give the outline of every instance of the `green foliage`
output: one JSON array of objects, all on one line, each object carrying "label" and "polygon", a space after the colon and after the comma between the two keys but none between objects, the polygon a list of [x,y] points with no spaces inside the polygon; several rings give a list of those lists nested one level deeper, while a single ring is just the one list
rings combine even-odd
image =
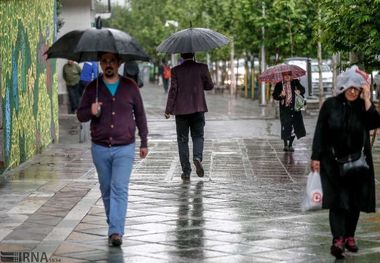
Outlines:
[{"label": "green foliage", "polygon": [[275,0],[267,10],[268,22],[266,29],[266,45],[269,50],[273,50],[281,58],[292,56],[308,56],[315,57],[316,55],[316,43],[312,36],[312,26],[315,21],[316,13],[311,3],[308,3],[303,0]]},{"label": "green foliage", "polygon": [[380,63],[378,58],[380,47],[380,0],[346,0],[342,1],[336,0],[321,0],[321,6],[323,15],[321,24],[323,32],[322,37],[323,42],[330,46],[335,51],[355,53],[358,57],[359,63],[370,69],[374,67],[380,67]]},{"label": "green foliage", "polygon": [[169,33],[170,28],[166,27],[165,26],[166,17],[163,11],[166,5],[166,1],[156,0],[141,0],[137,1],[133,1],[132,6],[130,10],[119,7],[113,8],[112,20],[106,21],[105,25],[119,29],[127,32],[138,41],[154,60],[160,59],[155,50],[155,48],[159,45],[160,41],[166,37]]},{"label": "green foliage", "polygon": [[[141,0],[132,2],[130,9],[118,7],[114,7],[112,17],[109,21],[105,21],[105,25],[120,29],[125,31],[132,35],[144,48],[153,59],[157,62],[167,55],[157,53],[156,48],[161,42],[175,32],[187,28],[191,25],[194,27],[208,27],[217,30],[213,27],[213,16],[208,13],[204,10],[209,3],[207,1],[195,0],[191,1],[171,0]],[[171,24],[165,25],[168,20],[178,21],[178,28]]]},{"label": "green foliage", "polygon": [[[117,7],[113,9],[113,17],[107,24],[128,32],[139,41],[154,60],[158,61],[165,54],[158,54],[155,49],[160,43],[174,32],[189,27],[191,22],[193,27],[208,27],[229,37],[234,42],[236,58],[252,55],[258,57],[262,43],[266,48],[268,57],[275,57],[280,60],[289,56],[302,56],[317,57],[317,41],[321,39],[324,59],[331,56],[333,52],[343,51],[360,53],[366,64],[375,63],[375,56],[380,48],[379,42],[380,14],[379,6],[380,0],[205,0],[133,0],[130,9]],[[229,60],[229,46],[211,51],[210,53],[213,60]],[[173,20],[178,22],[178,27],[164,25],[167,20]],[[265,27],[265,35],[263,39],[262,28]],[[265,7],[265,18],[263,14],[263,3]],[[321,35],[317,35],[320,27]],[[321,15],[318,20],[318,11]]]}]

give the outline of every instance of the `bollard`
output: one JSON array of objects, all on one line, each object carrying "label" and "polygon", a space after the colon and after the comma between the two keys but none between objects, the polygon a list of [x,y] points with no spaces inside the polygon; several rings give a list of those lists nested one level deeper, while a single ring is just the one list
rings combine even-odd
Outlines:
[{"label": "bollard", "polygon": [[86,143],[88,141],[89,137],[89,133],[90,121],[86,122],[84,122],[80,123],[79,141],[81,143]]}]

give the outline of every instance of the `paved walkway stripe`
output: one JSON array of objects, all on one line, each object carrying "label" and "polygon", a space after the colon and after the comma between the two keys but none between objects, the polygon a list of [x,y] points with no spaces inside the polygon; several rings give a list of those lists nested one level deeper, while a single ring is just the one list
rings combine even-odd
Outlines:
[{"label": "paved walkway stripe", "polygon": [[55,226],[52,230],[33,251],[42,251],[46,253],[50,257],[58,247],[72,232],[81,221],[85,217],[89,211],[99,198],[99,187],[97,183],[71,210],[56,227]]}]

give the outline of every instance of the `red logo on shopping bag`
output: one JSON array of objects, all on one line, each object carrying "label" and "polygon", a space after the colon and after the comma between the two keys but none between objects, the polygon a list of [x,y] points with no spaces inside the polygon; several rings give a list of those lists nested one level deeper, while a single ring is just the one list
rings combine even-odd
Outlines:
[{"label": "red logo on shopping bag", "polygon": [[312,201],[316,203],[320,203],[322,200],[322,194],[319,192],[314,192],[312,195]]}]

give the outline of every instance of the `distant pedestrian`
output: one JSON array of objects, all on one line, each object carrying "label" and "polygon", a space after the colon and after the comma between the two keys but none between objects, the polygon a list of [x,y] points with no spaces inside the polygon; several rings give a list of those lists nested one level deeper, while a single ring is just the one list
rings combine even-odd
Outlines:
[{"label": "distant pedestrian", "polygon": [[164,91],[166,93],[168,92],[170,77],[171,79],[171,69],[169,65],[164,61],[163,60],[162,72],[162,76]]},{"label": "distant pedestrian", "polygon": [[303,96],[305,92],[305,88],[301,85],[298,79],[293,79],[291,71],[282,73],[283,81],[276,84],[272,95],[274,100],[279,100],[280,115],[281,129],[281,138],[284,142],[284,146],[283,150],[286,152],[294,152],[293,143],[296,136],[298,140],[299,139],[305,136],[306,132],[301,111],[296,111],[294,107],[295,105],[295,95],[297,94]]},{"label": "distant pedestrian", "polygon": [[[145,158],[148,153],[147,142],[147,136],[148,132],[146,118],[143,103],[139,89],[134,81],[123,77],[118,74],[118,69],[121,63],[119,58],[116,54],[108,53],[103,53],[100,58],[100,65],[104,74],[99,77],[98,88],[96,86],[96,82],[91,82],[84,92],[77,115],[79,121],[84,122],[91,120],[91,128],[92,144],[91,148],[92,156],[97,172],[100,185],[100,189],[107,217],[108,229],[109,245],[114,246],[119,246],[122,244],[128,201],[128,188],[135,152],[135,130],[137,126],[141,142],[139,154],[141,158]],[[96,99],[98,95],[98,103]]]},{"label": "distant pedestrian", "polygon": [[161,61],[158,67],[158,73],[157,71],[158,79],[158,86],[162,86],[163,84],[163,64],[165,64]]},{"label": "distant pedestrian", "polygon": [[[375,182],[369,131],[376,128],[380,127],[380,116],[371,100],[370,89],[367,74],[354,66],[337,76],[337,85],[336,96],[326,99],[320,110],[313,141],[311,161],[311,170],[320,172],[323,192],[323,200],[322,207],[329,210],[329,219],[332,236],[332,245],[330,249],[331,254],[338,259],[343,258],[345,249],[351,252],[358,252],[358,247],[354,238],[360,212],[376,212]],[[344,174],[339,169],[338,161],[343,160],[347,161],[355,156],[361,156],[364,152],[366,164],[365,168],[356,170],[351,174]]]},{"label": "distant pedestrian", "polygon": [[79,65],[74,61],[70,60],[69,59],[65,65],[64,65],[62,73],[63,75],[63,79],[65,80],[68,93],[69,97],[70,107],[69,113],[71,113],[71,114],[75,113],[79,105],[79,103],[81,95],[81,91],[79,82],[80,80],[81,69]]},{"label": "distant pedestrian", "polygon": [[80,94],[82,95],[84,91],[88,84],[98,76],[98,66],[96,61],[87,61],[89,62],[84,62],[81,73],[80,78]]},{"label": "distant pedestrian", "polygon": [[137,84],[139,88],[141,88],[145,85],[144,84],[140,76],[140,71],[137,62],[133,61],[129,61],[124,63],[124,71],[123,75],[126,77],[133,79]]},{"label": "distant pedestrian", "polygon": [[204,177],[204,170],[202,165],[203,155],[205,118],[204,113],[208,111],[204,91],[213,89],[214,85],[211,78],[207,65],[200,63],[194,62],[194,53],[185,53],[180,56],[185,60],[182,64],[177,66],[172,69],[171,78],[171,86],[169,91],[165,113],[165,117],[168,118],[172,115],[175,115],[178,147],[180,160],[182,169],[181,179],[189,181],[192,168],[189,161],[189,148],[188,143],[190,130],[193,144],[193,161],[196,168],[197,176]]}]

